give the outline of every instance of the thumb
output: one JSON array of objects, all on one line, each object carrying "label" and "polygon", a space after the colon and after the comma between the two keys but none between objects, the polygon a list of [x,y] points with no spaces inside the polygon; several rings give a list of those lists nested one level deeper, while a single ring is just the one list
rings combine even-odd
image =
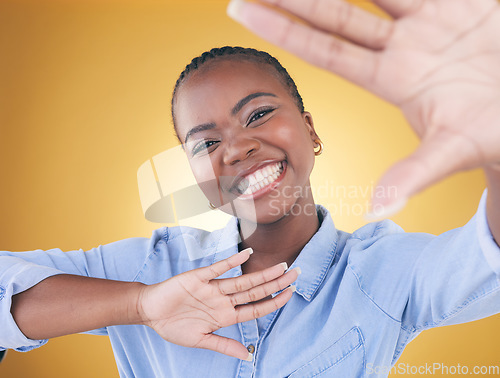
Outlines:
[{"label": "thumb", "polygon": [[417,150],[409,156],[394,165],[383,175],[373,193],[370,213],[366,214],[365,218],[370,221],[388,217],[400,211],[406,204],[409,198],[413,195],[457,171],[468,169],[480,164],[479,153],[465,137],[447,132],[441,132],[429,137],[424,138]]},{"label": "thumb", "polygon": [[211,333],[209,334],[196,345],[197,348],[209,349],[226,355],[248,361],[252,361],[253,355],[249,353],[246,347],[238,341]]}]

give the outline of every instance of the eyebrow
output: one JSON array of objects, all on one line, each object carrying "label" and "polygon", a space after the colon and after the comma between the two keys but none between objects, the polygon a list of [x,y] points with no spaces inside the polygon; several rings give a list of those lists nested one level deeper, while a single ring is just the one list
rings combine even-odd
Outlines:
[{"label": "eyebrow", "polygon": [[[266,96],[277,97],[277,96],[271,93],[265,92],[257,92],[246,96],[243,98],[232,108],[231,113],[232,115],[236,115],[247,103],[254,99],[258,97]],[[184,144],[186,144],[189,138],[194,134],[203,131],[212,129],[216,127],[215,123],[207,123],[201,124],[196,126],[189,130],[185,137]]]},{"label": "eyebrow", "polygon": [[216,127],[215,123],[206,123],[194,127],[187,132],[185,139],[184,144],[186,144],[189,137],[190,137],[194,134],[199,132],[212,129]]},{"label": "eyebrow", "polygon": [[231,112],[232,115],[236,115],[246,104],[255,98],[265,96],[277,97],[277,96],[271,93],[265,92],[257,92],[249,95],[240,100],[233,108]]}]

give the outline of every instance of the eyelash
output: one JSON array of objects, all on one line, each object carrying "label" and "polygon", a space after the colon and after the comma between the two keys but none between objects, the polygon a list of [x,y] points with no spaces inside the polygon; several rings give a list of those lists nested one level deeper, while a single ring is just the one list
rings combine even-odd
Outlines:
[{"label": "eyelash", "polygon": [[[246,125],[247,127],[252,123],[260,119],[275,110],[275,108],[271,108],[267,107],[269,108],[264,108],[258,109],[254,112],[249,117]],[[197,154],[203,150],[208,150],[212,146],[218,142],[214,140],[206,140],[198,143],[194,146],[191,152],[193,156]]]},{"label": "eyelash", "polygon": [[267,107],[268,108],[264,108],[258,109],[250,115],[250,116],[247,122],[247,126],[256,121],[275,110],[275,108],[271,108]]},{"label": "eyelash", "polygon": [[[197,154],[201,151],[203,150],[207,150],[214,144],[217,143],[217,141],[213,140],[206,140],[198,143],[194,146],[191,152],[193,156]],[[214,143],[213,144],[209,144],[212,143]]]}]

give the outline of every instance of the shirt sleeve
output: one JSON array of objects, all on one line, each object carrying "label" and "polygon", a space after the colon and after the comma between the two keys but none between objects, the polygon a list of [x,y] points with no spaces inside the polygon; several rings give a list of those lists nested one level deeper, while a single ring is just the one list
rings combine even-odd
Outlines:
[{"label": "shirt sleeve", "polygon": [[395,359],[399,356],[405,345],[422,331],[429,328],[467,322],[490,316],[500,312],[500,248],[495,242],[488,226],[486,215],[486,200],[487,192],[484,191],[477,212],[466,225],[437,236],[420,233],[405,233],[391,221],[385,221],[374,224],[352,236],[359,238],[350,254],[350,266],[357,277],[361,290],[388,316],[401,323],[401,332],[396,352]]},{"label": "shirt sleeve", "polygon": [[488,225],[486,214],[486,200],[487,192],[485,191],[481,199],[477,212],[473,218],[463,227],[433,238],[424,248],[416,260],[411,276],[408,302],[402,315],[403,327],[410,332],[420,331],[432,327],[463,323],[486,317],[500,312],[500,248],[495,242]]},{"label": "shirt sleeve", "polygon": [[[0,252],[0,350],[9,349],[14,349],[18,351],[27,351],[45,344],[48,340],[31,340],[25,337],[16,325],[11,313],[12,296],[28,289],[45,279],[58,274],[71,274],[90,277],[126,281],[134,281],[151,253],[155,252],[155,246],[165,233],[165,229],[155,230],[151,239],[143,238],[131,238],[95,248],[88,251],[79,250],[64,252],[58,249],[43,251],[39,250],[28,252]],[[106,334],[105,328],[91,333]]]}]

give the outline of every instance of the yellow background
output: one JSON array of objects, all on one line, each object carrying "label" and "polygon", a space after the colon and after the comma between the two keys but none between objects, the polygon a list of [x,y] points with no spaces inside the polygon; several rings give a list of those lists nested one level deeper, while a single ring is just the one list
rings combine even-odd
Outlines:
[{"label": "yellow background", "polygon": [[[389,165],[413,150],[418,142],[397,109],[336,77],[313,67],[253,36],[225,15],[226,0],[49,1],[0,0],[0,249],[17,251],[58,247],[64,250],[87,248],[133,236],[150,236],[151,230],[161,226],[144,220],[137,191],[136,172],[141,163],[177,143],[170,122],[170,94],[178,74],[192,57],[214,46],[243,45],[267,50],[278,57],[296,80],[308,110],[313,114],[317,130],[325,144],[325,153],[318,159],[312,178],[313,185],[369,188]],[[108,340],[99,336],[75,335],[51,340],[47,346],[26,354],[10,351],[0,367],[0,377],[114,377],[117,372]],[[436,362],[448,365],[500,365],[500,316],[482,321],[427,331],[408,346],[400,361],[415,366]],[[482,172],[476,171],[454,176],[411,200],[405,210],[393,218],[407,230],[437,233],[463,225],[473,214],[484,186]],[[342,198],[344,209],[333,214],[337,228],[352,231],[364,223],[355,204],[365,202],[362,198]],[[338,199],[320,195],[316,200],[334,210]]]}]

